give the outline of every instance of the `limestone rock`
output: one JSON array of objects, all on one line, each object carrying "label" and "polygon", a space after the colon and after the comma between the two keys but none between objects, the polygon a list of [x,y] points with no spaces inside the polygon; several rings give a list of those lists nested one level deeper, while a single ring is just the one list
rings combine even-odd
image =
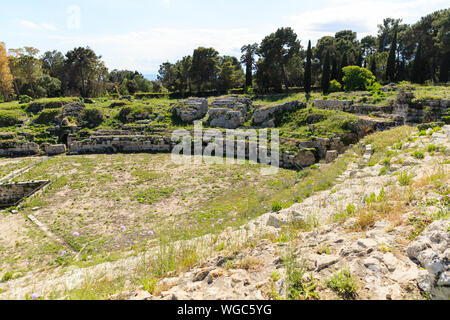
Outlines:
[{"label": "limestone rock", "polygon": [[243,114],[239,111],[234,111],[230,109],[224,108],[211,108],[208,113],[209,116],[208,121],[208,125],[212,127],[224,128],[229,129],[235,129],[243,125],[245,121]]},{"label": "limestone rock", "polygon": [[274,117],[277,112],[287,112],[296,110],[306,108],[306,104],[302,103],[298,101],[290,101],[292,102],[287,102],[279,105],[266,107],[258,107],[255,111],[253,115],[253,122],[252,120],[253,125],[263,127],[275,127]]},{"label": "limestone rock", "polygon": [[306,150],[300,150],[294,160],[295,164],[303,168],[308,167],[316,163],[316,159],[313,152]]},{"label": "limestone rock", "polygon": [[45,144],[44,145],[44,149],[47,155],[52,156],[66,153],[66,146],[62,144],[55,145]]},{"label": "limestone rock", "polygon": [[208,103],[207,99],[201,98],[191,98],[179,103],[173,108],[173,113],[180,118],[182,122],[191,123],[196,120],[199,120],[205,117],[208,111]]},{"label": "limestone rock", "polygon": [[316,260],[316,269],[318,272],[329,267],[334,264],[335,264],[339,261],[339,257],[334,255],[320,255]]},{"label": "limestone rock", "polygon": [[328,150],[326,156],[325,161],[328,163],[330,163],[337,159],[339,155],[338,152],[339,151],[333,150],[329,151]]},{"label": "limestone rock", "polygon": [[408,246],[407,251],[409,257],[416,263],[427,270],[422,271],[417,279],[418,285],[423,291],[430,293],[432,298],[446,300],[450,299],[449,277],[450,263],[448,256],[449,254],[450,234],[447,229],[450,227],[450,221],[446,220],[437,220],[427,227],[418,238]]}]

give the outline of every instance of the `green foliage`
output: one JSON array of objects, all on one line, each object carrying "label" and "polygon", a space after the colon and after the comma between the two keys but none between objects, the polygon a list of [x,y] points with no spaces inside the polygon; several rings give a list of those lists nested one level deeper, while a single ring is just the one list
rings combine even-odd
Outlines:
[{"label": "green foliage", "polygon": [[305,74],[304,79],[305,77],[304,83],[305,93],[308,94],[311,92],[312,78],[311,70],[312,56],[311,41],[308,42],[307,54],[307,58],[305,68]]},{"label": "green foliage", "polygon": [[1,279],[1,282],[6,282],[12,279],[13,279],[14,272],[8,272],[4,273]]},{"label": "green foliage", "polygon": [[55,124],[57,120],[61,115],[61,110],[63,109],[46,109],[42,111],[41,111],[38,116],[35,120],[34,122],[37,124],[41,124],[48,125]]},{"label": "green foliage", "polygon": [[322,74],[322,90],[323,94],[325,94],[329,93],[329,89],[331,73],[330,66],[330,55],[329,51],[327,51],[323,65]]},{"label": "green foliage", "polygon": [[156,279],[152,279],[147,276],[142,281],[142,285],[144,290],[151,294],[154,294],[156,287],[158,281]]},{"label": "green foliage", "polygon": [[283,207],[281,202],[279,201],[274,201],[272,204],[272,212],[277,212],[281,211]]},{"label": "green foliage", "polygon": [[159,200],[161,198],[167,197],[171,195],[174,191],[176,189],[172,188],[148,188],[148,189],[141,191],[137,192],[136,198],[139,203],[145,203],[152,204]]},{"label": "green foliage", "polygon": [[0,127],[8,127],[16,125],[20,123],[21,112],[14,110],[0,110]]},{"label": "green foliage", "polygon": [[335,292],[339,296],[344,299],[352,299],[356,298],[358,290],[357,282],[355,278],[351,274],[349,270],[345,269],[335,273],[331,278],[331,279],[327,281],[327,286]]},{"label": "green foliage", "polygon": [[319,294],[315,291],[317,287],[317,283],[312,279],[310,281],[306,281],[304,278],[307,269],[304,262],[298,262],[295,254],[291,252],[287,254],[287,256],[283,258],[283,262],[286,267],[286,272],[287,276],[286,280],[287,290],[287,298],[290,300],[311,300],[320,298]]},{"label": "green foliage", "polygon": [[[134,98],[137,99],[142,100],[142,99],[167,98],[170,96],[170,93],[166,92],[165,93],[161,93],[149,92],[151,93],[145,92],[139,92],[134,94]],[[118,99],[118,94],[117,97]]]},{"label": "green foliage", "polygon": [[153,109],[151,106],[145,105],[129,105],[131,106],[126,106],[122,108],[117,117],[117,119],[121,121],[123,123],[127,123],[132,122],[136,120],[148,119],[149,116],[153,113]]},{"label": "green foliage", "polygon": [[376,80],[375,77],[370,70],[356,66],[349,66],[343,68],[344,78],[343,76],[344,88],[347,91],[356,91],[360,90],[364,91]]},{"label": "green foliage", "polygon": [[401,186],[409,186],[412,182],[412,180],[413,176],[407,172],[401,172],[398,177],[398,180]]},{"label": "green foliage", "polygon": [[31,102],[33,99],[27,95],[20,95],[19,98],[19,103],[23,104]]},{"label": "green foliage", "polygon": [[424,153],[421,151],[417,151],[417,150],[413,152],[412,155],[415,159],[424,159],[425,157]]},{"label": "green foliage", "polygon": [[329,88],[329,92],[331,93],[338,92],[342,91],[342,84],[340,83],[336,80],[332,80],[330,83]]},{"label": "green foliage", "polygon": [[440,148],[435,145],[431,144],[427,147],[427,151],[430,153],[431,153],[435,152],[439,150],[439,149]]},{"label": "green foliage", "polygon": [[87,124],[85,125],[89,128],[93,128],[97,127],[102,124],[105,119],[104,115],[102,110],[98,108],[86,108],[85,110],[84,108],[82,115],[82,120]]}]

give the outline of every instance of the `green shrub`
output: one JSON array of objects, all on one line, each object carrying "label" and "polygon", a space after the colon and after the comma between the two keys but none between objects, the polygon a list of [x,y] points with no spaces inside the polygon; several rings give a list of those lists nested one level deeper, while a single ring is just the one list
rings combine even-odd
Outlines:
[{"label": "green shrub", "polygon": [[367,90],[375,94],[383,94],[383,92],[381,90],[382,87],[381,84],[375,81],[372,81],[374,82],[368,84],[366,87]]},{"label": "green shrub", "polygon": [[446,125],[450,125],[450,116],[444,116],[443,115],[442,120]]},{"label": "green shrub", "polygon": [[105,119],[104,115],[102,110],[97,108],[85,108],[87,109],[83,110],[82,116],[82,120],[85,122],[87,127],[89,128],[93,128],[97,127],[102,124]]},{"label": "green shrub", "polygon": [[272,210],[273,212],[277,212],[281,211],[283,207],[280,201],[274,201],[272,204]]},{"label": "green shrub", "polygon": [[16,125],[20,123],[20,118],[21,114],[19,111],[11,110],[0,110],[0,127],[7,127]]},{"label": "green shrub", "polygon": [[401,174],[400,172],[398,179],[401,186],[409,186],[412,182],[412,174],[408,174],[407,172],[402,172]]},{"label": "green shrub", "polygon": [[346,91],[366,90],[376,79],[370,70],[356,66],[349,66],[343,68],[344,78],[343,76],[344,87]]},{"label": "green shrub", "polygon": [[389,174],[390,170],[390,167],[386,167],[386,166],[382,168],[381,167],[379,174],[379,176],[381,176]]},{"label": "green shrub", "polygon": [[331,82],[330,80],[329,91],[331,93],[338,92],[342,91],[342,84],[340,83],[336,80],[332,80]]},{"label": "green shrub", "polygon": [[2,277],[1,282],[6,282],[12,279],[14,274],[14,272],[6,272]]},{"label": "green shrub", "polygon": [[440,148],[435,145],[432,144],[428,146],[427,149],[428,152],[431,153],[435,152],[439,150],[439,149]]},{"label": "green shrub", "polygon": [[42,111],[41,111],[35,121],[36,124],[50,125],[56,123],[57,119],[61,114],[61,109],[46,109]]},{"label": "green shrub", "polygon": [[425,157],[424,153],[421,151],[417,151],[417,150],[413,152],[412,155],[415,158],[421,160],[419,159],[424,159]]},{"label": "green shrub", "polygon": [[30,96],[26,95],[20,95],[19,98],[19,103],[23,104],[31,102],[33,100]]},{"label": "green shrub", "polygon": [[340,272],[336,272],[331,278],[331,279],[327,281],[327,286],[335,292],[339,296],[344,299],[354,299],[357,295],[358,287],[356,281],[351,274],[349,270],[341,270]]},{"label": "green shrub", "polygon": [[139,120],[148,119],[149,115],[153,113],[153,110],[151,106],[124,106],[119,113],[117,118],[123,123],[127,123],[132,122],[136,120]]},{"label": "green shrub", "polygon": [[140,93],[136,93],[134,96],[135,99],[144,99],[161,98],[167,98],[171,95],[168,93],[146,93],[138,92]]}]

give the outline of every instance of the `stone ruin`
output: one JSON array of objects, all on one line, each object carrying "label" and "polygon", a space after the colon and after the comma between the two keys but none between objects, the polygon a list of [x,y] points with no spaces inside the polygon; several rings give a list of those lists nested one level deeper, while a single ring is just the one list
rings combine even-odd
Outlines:
[{"label": "stone ruin", "polygon": [[208,111],[208,103],[207,99],[201,98],[190,98],[182,102],[178,102],[177,104],[173,104],[173,114],[179,117],[182,122],[187,123],[191,123],[195,121],[195,120],[199,120],[203,119],[206,115]]},{"label": "stone ruin", "polygon": [[[400,92],[395,102],[388,106],[384,106],[357,104],[350,100],[314,100],[312,105],[316,108],[341,111],[357,115],[357,122],[349,124],[349,133],[336,134],[332,139],[314,137],[307,141],[281,139],[282,144],[298,151],[292,152],[286,151],[280,153],[280,166],[284,168],[303,168],[311,166],[321,160],[332,162],[351,145],[355,143],[368,134],[407,123],[412,123],[440,121],[443,115],[448,113],[449,100],[437,100],[429,99],[415,100],[413,92]],[[0,147],[0,156],[9,157],[37,155],[44,153],[51,155],[56,155],[65,153],[76,154],[115,153],[119,152],[128,153],[142,152],[161,153],[171,152],[175,144],[171,139],[171,131],[157,128],[129,129],[125,126],[120,130],[98,131],[81,137],[75,134],[77,130],[70,130],[65,133],[67,142],[67,146],[63,144],[53,145],[47,144],[43,145],[43,150],[35,143],[26,141],[27,139],[20,140],[4,137]],[[190,98],[171,105],[173,113],[182,123],[192,123],[197,120],[205,120],[206,124],[211,127],[234,129],[242,128],[245,123],[251,120],[252,125],[256,128],[271,128],[276,127],[277,116],[286,112],[291,112],[306,108],[306,104],[298,101],[292,101],[268,107],[258,106],[253,106],[251,99],[238,96],[230,96],[213,99],[210,107],[207,99],[201,98]],[[63,117],[79,117],[85,106],[81,103],[67,103],[63,108]],[[311,123],[310,129],[314,134],[315,126]],[[34,107],[39,110],[40,105]]]},{"label": "stone ruin", "polygon": [[297,110],[306,108],[306,104],[298,101],[291,101],[278,105],[266,107],[261,106],[257,107],[253,115],[253,119],[252,124],[256,126],[267,128],[271,128],[276,126],[275,119],[276,114],[280,112],[289,112]]},{"label": "stone ruin", "polygon": [[0,208],[7,208],[17,206],[23,199],[28,197],[32,195],[41,189],[45,186],[51,182],[46,180],[44,181],[40,181],[26,182],[7,184],[0,185]]}]

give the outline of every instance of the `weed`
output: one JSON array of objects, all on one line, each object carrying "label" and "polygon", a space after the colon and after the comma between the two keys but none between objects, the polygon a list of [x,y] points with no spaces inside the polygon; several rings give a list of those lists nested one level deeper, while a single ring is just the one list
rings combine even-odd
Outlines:
[{"label": "weed", "polygon": [[349,270],[344,269],[335,273],[331,278],[331,279],[327,281],[327,286],[335,292],[339,296],[344,299],[355,299],[357,295],[358,289],[357,282],[351,274]]}]

